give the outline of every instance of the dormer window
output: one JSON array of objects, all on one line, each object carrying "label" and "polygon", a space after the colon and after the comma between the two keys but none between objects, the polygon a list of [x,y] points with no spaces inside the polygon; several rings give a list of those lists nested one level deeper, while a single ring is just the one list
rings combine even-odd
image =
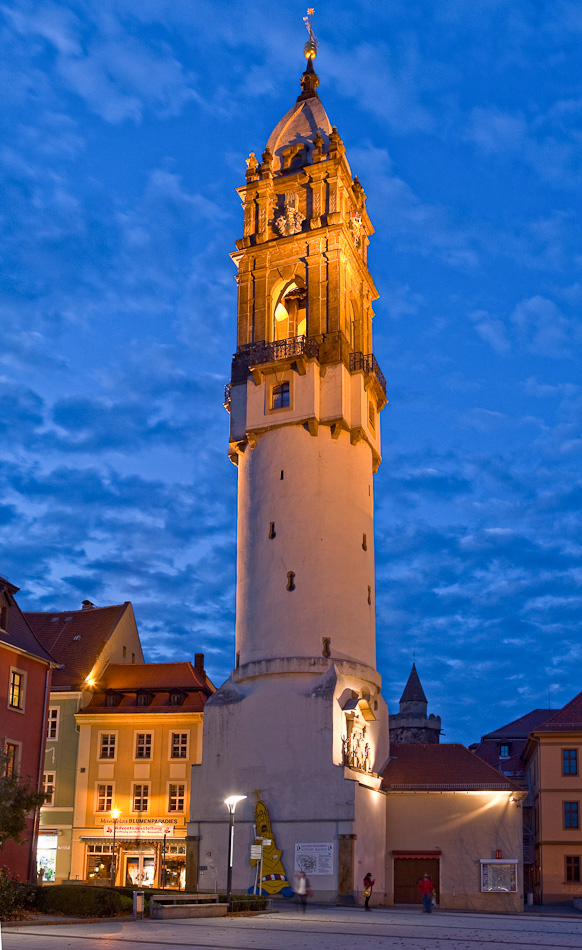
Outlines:
[{"label": "dormer window", "polygon": [[170,694],[170,706],[181,706],[183,703],[185,698],[185,694],[181,691],[172,691]]},{"label": "dormer window", "polygon": [[152,694],[146,691],[137,693],[136,699],[138,707],[143,707],[149,706],[152,700]]},{"label": "dormer window", "polygon": [[510,754],[510,747],[509,743],[500,743],[499,750],[499,758],[508,758]]},{"label": "dormer window", "polygon": [[121,695],[117,693],[107,693],[105,699],[105,703],[108,708],[116,707],[120,704],[121,700]]}]

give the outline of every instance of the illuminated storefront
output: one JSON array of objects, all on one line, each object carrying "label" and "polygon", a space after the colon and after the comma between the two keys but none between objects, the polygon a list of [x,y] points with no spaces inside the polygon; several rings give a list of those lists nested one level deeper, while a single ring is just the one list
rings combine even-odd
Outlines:
[{"label": "illuminated storefront", "polygon": [[[121,825],[116,834],[116,885],[151,887],[164,887],[181,890],[185,888],[186,852],[186,841],[174,838],[175,827],[154,822],[146,826]],[[112,835],[104,828],[105,834],[99,839],[85,840],[85,880],[92,883],[99,881],[110,882],[113,851]]]}]

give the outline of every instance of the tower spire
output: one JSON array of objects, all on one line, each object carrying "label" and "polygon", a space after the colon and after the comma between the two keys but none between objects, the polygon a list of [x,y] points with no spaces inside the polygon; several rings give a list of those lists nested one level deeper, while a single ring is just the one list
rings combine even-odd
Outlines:
[{"label": "tower spire", "polygon": [[314,70],[313,63],[318,51],[318,41],[313,31],[311,21],[311,17],[314,13],[314,8],[308,8],[307,15],[303,19],[309,34],[309,39],[304,46],[304,54],[307,61],[307,66],[301,78],[301,85],[302,91],[297,101],[301,101],[318,95],[316,91],[319,84],[319,79]]}]

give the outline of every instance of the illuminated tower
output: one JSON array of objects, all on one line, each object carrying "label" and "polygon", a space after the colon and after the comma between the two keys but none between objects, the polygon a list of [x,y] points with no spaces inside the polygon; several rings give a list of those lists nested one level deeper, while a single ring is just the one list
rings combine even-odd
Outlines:
[{"label": "illuminated tower", "polygon": [[[332,873],[311,875],[317,897],[350,899],[358,876],[358,849],[383,868],[385,808],[377,774],[388,757],[388,716],[375,663],[373,476],[380,462],[380,412],[386,403],[385,382],[372,352],[372,304],[378,295],[367,266],[367,249],[372,229],[362,185],[352,175],[338,130],[331,126],[317,92],[319,81],[312,66],[317,48],[311,30],[298,100],[273,130],[260,163],[252,153],[247,161],[246,182],[239,190],[244,210],[244,233],[233,256],[238,269],[237,346],[225,402],[230,412],[229,456],[238,466],[238,516],[235,668],[230,678],[206,704],[202,765],[194,768],[190,834],[200,839],[200,887],[213,886],[212,865],[222,883],[220,844],[228,816],[221,800],[232,792],[250,795],[239,817],[252,823],[252,792],[257,784],[267,805],[288,876],[292,879],[296,844],[333,843]],[[244,889],[252,884],[246,838],[235,866],[234,886]]]}]

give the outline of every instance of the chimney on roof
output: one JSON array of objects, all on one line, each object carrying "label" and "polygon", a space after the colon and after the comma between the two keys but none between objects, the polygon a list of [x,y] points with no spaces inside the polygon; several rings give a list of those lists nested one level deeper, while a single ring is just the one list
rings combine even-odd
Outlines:
[{"label": "chimney on roof", "polygon": [[95,608],[95,604],[88,600],[83,600],[82,603],[82,610],[86,610],[93,609]]},{"label": "chimney on roof", "polygon": [[195,660],[194,665],[196,671],[202,674],[204,673],[204,653],[195,653]]}]

